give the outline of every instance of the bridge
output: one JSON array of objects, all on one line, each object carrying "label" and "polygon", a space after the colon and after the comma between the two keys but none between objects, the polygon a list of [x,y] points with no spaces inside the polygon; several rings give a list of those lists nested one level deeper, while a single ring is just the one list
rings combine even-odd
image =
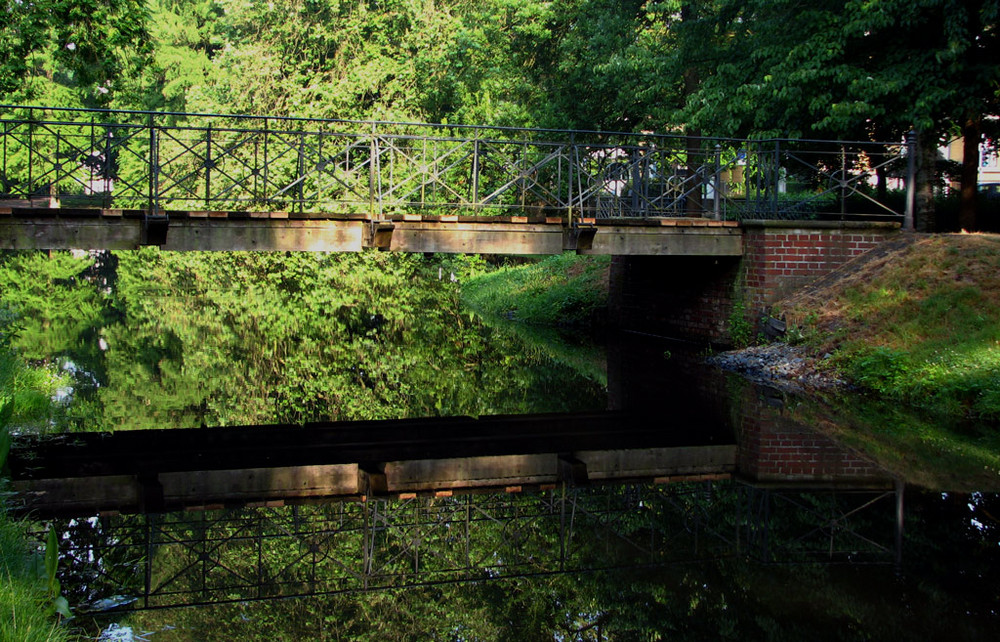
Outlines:
[{"label": "bridge", "polygon": [[[671,135],[221,115],[0,106],[0,249],[131,249],[148,244],[172,250],[293,250],[355,252],[368,248],[407,252],[546,254],[574,251],[585,254],[727,256],[742,255],[741,222],[753,220],[888,220],[912,227],[914,171],[910,143],[710,139]],[[906,189],[902,199],[886,187]]]},{"label": "bridge", "polygon": [[796,424],[766,402],[758,401],[738,440],[681,426],[664,427],[663,418],[618,412],[510,417],[446,418],[353,423],[70,434],[15,446],[10,463],[16,499],[35,516],[69,515],[77,519],[58,519],[63,567],[86,580],[80,591],[64,579],[64,587],[80,610],[109,608],[149,609],[366,591],[588,571],[685,564],[705,559],[748,558],[768,563],[896,563],[900,561],[904,488],[886,472],[811,428]]}]

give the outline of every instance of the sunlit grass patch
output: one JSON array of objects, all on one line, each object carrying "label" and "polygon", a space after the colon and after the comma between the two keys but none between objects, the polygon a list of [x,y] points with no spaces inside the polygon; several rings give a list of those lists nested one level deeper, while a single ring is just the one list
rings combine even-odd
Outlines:
[{"label": "sunlit grass patch", "polygon": [[484,313],[542,325],[578,326],[593,323],[607,305],[607,271],[610,264],[610,256],[586,257],[567,253],[550,257],[534,263],[504,268],[474,277],[463,283],[462,297],[465,304]]},{"label": "sunlit grass patch", "polygon": [[890,399],[874,397],[857,399],[851,404],[836,403],[829,406],[815,399],[800,403],[792,413],[799,419],[821,427],[846,445],[857,449],[876,461],[881,467],[909,483],[933,490],[950,491],[1000,491],[1000,434],[988,424],[951,419],[936,414],[922,415]]},{"label": "sunlit grass patch", "polygon": [[1000,420],[1000,271],[996,270],[1000,249],[1000,237],[993,235],[939,235],[924,238],[845,275],[840,286],[791,303],[786,309],[799,334],[818,352],[833,354],[832,363],[858,385],[880,395],[947,414],[965,415]]}]

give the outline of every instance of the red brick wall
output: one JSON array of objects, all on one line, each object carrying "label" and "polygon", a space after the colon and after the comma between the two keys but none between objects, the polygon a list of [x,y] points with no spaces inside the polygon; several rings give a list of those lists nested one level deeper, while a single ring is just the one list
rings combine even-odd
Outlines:
[{"label": "red brick wall", "polygon": [[897,225],[880,223],[795,222],[768,221],[744,224],[743,286],[747,313],[756,317],[771,304],[813,280],[830,272],[899,233]]},{"label": "red brick wall", "polygon": [[764,482],[850,482],[862,484],[888,480],[889,476],[874,462],[817,431],[783,416],[781,409],[772,407],[762,400],[753,401],[745,398],[742,407],[741,424],[738,431],[739,454],[737,467],[741,475],[751,481]]},{"label": "red brick wall", "polygon": [[743,223],[743,258],[699,256],[615,256],[611,268],[609,306],[611,323],[621,329],[723,344],[732,343],[729,334],[730,317],[738,299],[748,320],[753,323],[779,299],[898,234],[899,225],[883,223],[762,221]]}]

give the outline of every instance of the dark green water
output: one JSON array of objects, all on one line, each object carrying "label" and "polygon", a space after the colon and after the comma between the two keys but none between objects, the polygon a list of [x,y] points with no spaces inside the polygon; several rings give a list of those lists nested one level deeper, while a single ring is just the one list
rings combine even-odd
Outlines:
[{"label": "dark green water", "polygon": [[23,354],[67,378],[62,407],[46,430],[98,431],[439,416],[559,412],[602,408],[606,406],[601,352],[548,341],[489,326],[458,306],[459,279],[472,265],[461,259],[381,254],[345,255],[224,253],[203,255],[142,251],[73,259],[68,255],[27,254],[8,256],[0,269],[4,301],[21,316],[17,345]]},{"label": "dark green water", "polygon": [[[538,492],[478,494],[291,506],[232,506],[171,514],[82,516],[54,522],[62,537],[62,584],[78,617],[70,624],[92,637],[114,626],[144,640],[866,640],[993,639],[1000,623],[1000,498],[993,492],[968,492],[971,475],[938,473],[933,492],[913,485],[912,471],[859,442],[836,440],[852,422],[890,419],[857,403],[848,412],[820,400],[796,398],[699,365],[702,351],[648,337],[618,337],[604,345],[518,327],[490,326],[459,306],[457,282],[471,266],[467,259],[386,255],[175,255],[146,251],[102,258],[8,254],[0,268],[3,301],[21,311],[18,347],[35,363],[65,377],[58,410],[49,421],[23,431],[96,431],[412,417],[629,410],[662,421],[663,430],[711,435],[739,448],[735,479],[558,487]],[[768,442],[808,444],[806,455],[766,465]],[[92,612],[119,603],[163,608],[134,613]],[[953,489],[939,485],[950,474],[956,475]]]}]

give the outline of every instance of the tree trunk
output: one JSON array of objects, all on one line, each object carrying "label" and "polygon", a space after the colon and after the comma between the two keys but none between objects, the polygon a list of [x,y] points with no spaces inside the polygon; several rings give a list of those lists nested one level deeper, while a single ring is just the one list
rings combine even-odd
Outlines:
[{"label": "tree trunk", "polygon": [[918,232],[936,232],[936,218],[934,196],[934,187],[937,177],[936,165],[937,157],[937,138],[933,132],[918,132],[917,141],[916,199],[915,206],[915,227]]},{"label": "tree trunk", "polygon": [[977,230],[977,199],[980,156],[979,151],[982,134],[980,116],[969,117],[962,129],[964,147],[960,183],[959,227],[967,231]]},{"label": "tree trunk", "polygon": [[[701,217],[705,215],[703,203],[704,177],[702,173],[698,171],[703,164],[705,153],[702,147],[700,137],[701,131],[686,126],[685,131],[686,162],[687,172],[685,184],[685,214],[690,217]],[[697,91],[700,85],[700,75],[698,67],[693,65],[685,70],[682,77],[683,85],[682,90],[684,102]],[[697,19],[697,9],[692,3],[686,2],[681,5],[681,21],[693,21]]]}]

